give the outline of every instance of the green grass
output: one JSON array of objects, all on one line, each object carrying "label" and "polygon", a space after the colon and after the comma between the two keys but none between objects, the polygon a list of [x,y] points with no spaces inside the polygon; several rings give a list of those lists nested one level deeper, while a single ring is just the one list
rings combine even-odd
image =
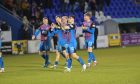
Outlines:
[{"label": "green grass", "polygon": [[[6,72],[4,73],[0,73],[0,84],[140,84],[140,47],[138,46],[136,47],[116,48],[102,49],[94,50],[93,52],[95,53],[98,63],[97,67],[96,68],[92,67],[91,69],[87,69],[86,72],[81,72],[81,67],[77,61],[73,61],[73,65],[72,72],[70,73],[63,73],[65,60],[62,58],[59,66],[56,70],[52,69],[42,68],[43,60],[38,54],[17,55],[9,55],[4,57],[5,66]],[[87,54],[85,50],[79,50],[81,51],[77,51],[78,55],[82,55],[81,56],[85,61],[87,63],[86,58],[87,60]],[[51,62],[53,62],[55,58],[55,54],[51,52],[50,56]]]}]

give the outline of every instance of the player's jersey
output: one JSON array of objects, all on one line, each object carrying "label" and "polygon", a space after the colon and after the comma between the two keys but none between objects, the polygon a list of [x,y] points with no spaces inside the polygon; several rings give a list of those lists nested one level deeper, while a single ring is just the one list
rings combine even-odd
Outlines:
[{"label": "player's jersey", "polygon": [[72,46],[76,49],[77,45],[76,36],[76,28],[75,24],[71,24],[69,25],[70,29],[67,30],[67,38],[66,43]]},{"label": "player's jersey", "polygon": [[85,41],[89,41],[94,42],[94,37],[95,27],[94,29],[95,26],[92,21],[88,22],[83,22],[83,26],[87,28],[83,30],[83,33],[85,33],[84,38],[85,36]]},{"label": "player's jersey", "polygon": [[58,40],[58,42],[57,42],[59,46],[63,46],[64,47],[66,43],[66,31],[63,30],[58,28],[54,28],[56,29],[53,29],[53,33],[56,34],[57,34]]},{"label": "player's jersey", "polygon": [[41,41],[49,40],[51,35],[50,31],[50,27],[51,26],[47,25],[44,24],[40,26],[38,30],[36,30],[35,34],[34,34],[36,38],[40,32],[41,34]]},{"label": "player's jersey", "polygon": [[50,43],[51,36],[50,27],[51,26],[47,25],[44,24],[40,26],[39,29],[37,29],[34,35],[35,35],[36,38],[39,34],[40,32],[41,34],[41,40],[40,38],[41,41],[39,46],[39,50],[42,51],[48,51],[51,46],[51,41]]}]

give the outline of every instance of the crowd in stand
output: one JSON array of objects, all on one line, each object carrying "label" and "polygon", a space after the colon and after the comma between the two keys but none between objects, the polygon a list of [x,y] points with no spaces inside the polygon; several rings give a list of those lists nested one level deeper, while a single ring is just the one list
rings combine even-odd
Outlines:
[{"label": "crowd in stand", "polygon": [[[42,9],[51,8],[54,6],[53,1],[54,0],[3,0],[3,2],[4,6],[10,10],[11,11],[12,11],[15,16],[18,16],[22,17],[22,18],[26,16],[30,23],[34,25],[36,28],[39,25],[41,20],[43,16],[43,12],[44,10]],[[110,0],[59,0],[61,5],[60,10],[62,13],[66,11],[67,8],[69,8],[71,12],[73,12],[78,8],[80,8],[83,12],[92,11],[92,14],[95,15],[95,11],[102,11],[104,5],[107,4],[108,7],[110,3]]]},{"label": "crowd in stand", "polygon": [[[15,17],[19,16],[22,17],[23,22],[24,26],[23,24],[23,29],[26,33],[27,32],[30,24],[32,24],[33,29],[34,28],[38,28],[41,23],[41,21],[43,17],[44,9],[49,9],[54,7],[54,5],[53,0],[3,0],[1,1],[4,6],[11,11],[12,11],[12,12]],[[70,10],[70,12],[74,12],[75,11],[79,8],[81,11],[86,12],[91,11],[94,17],[95,15],[95,11],[99,11],[98,12],[103,10],[103,6],[105,5],[109,6],[110,2],[110,0],[59,0],[61,5],[60,4],[60,8],[58,8],[58,12],[59,11],[62,13],[67,12],[68,7]]]}]

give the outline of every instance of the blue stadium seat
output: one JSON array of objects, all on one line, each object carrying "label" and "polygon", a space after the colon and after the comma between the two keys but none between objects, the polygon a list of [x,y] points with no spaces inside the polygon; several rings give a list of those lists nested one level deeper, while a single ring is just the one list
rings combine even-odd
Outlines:
[{"label": "blue stadium seat", "polygon": [[110,5],[110,7],[106,7],[106,5],[103,10],[105,15],[105,16],[110,15],[113,17],[119,18],[122,17],[122,18],[129,17],[136,17],[134,16],[139,17],[140,17],[140,9],[139,11],[140,7],[140,6],[135,6],[137,5],[130,0],[113,0]]}]

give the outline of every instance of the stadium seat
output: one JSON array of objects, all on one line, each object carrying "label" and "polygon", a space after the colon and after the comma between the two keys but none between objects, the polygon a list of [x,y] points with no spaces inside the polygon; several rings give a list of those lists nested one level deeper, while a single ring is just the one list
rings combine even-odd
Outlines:
[{"label": "stadium seat", "polygon": [[[135,17],[133,16],[140,17],[140,16],[139,12],[140,14],[139,8],[140,10],[140,6],[138,6],[133,2],[130,0],[113,0],[110,5],[110,7],[105,6],[103,10],[104,11],[104,15],[106,16],[110,15],[112,17],[120,18],[120,17],[124,18]],[[116,13],[117,11],[117,15]]]}]

